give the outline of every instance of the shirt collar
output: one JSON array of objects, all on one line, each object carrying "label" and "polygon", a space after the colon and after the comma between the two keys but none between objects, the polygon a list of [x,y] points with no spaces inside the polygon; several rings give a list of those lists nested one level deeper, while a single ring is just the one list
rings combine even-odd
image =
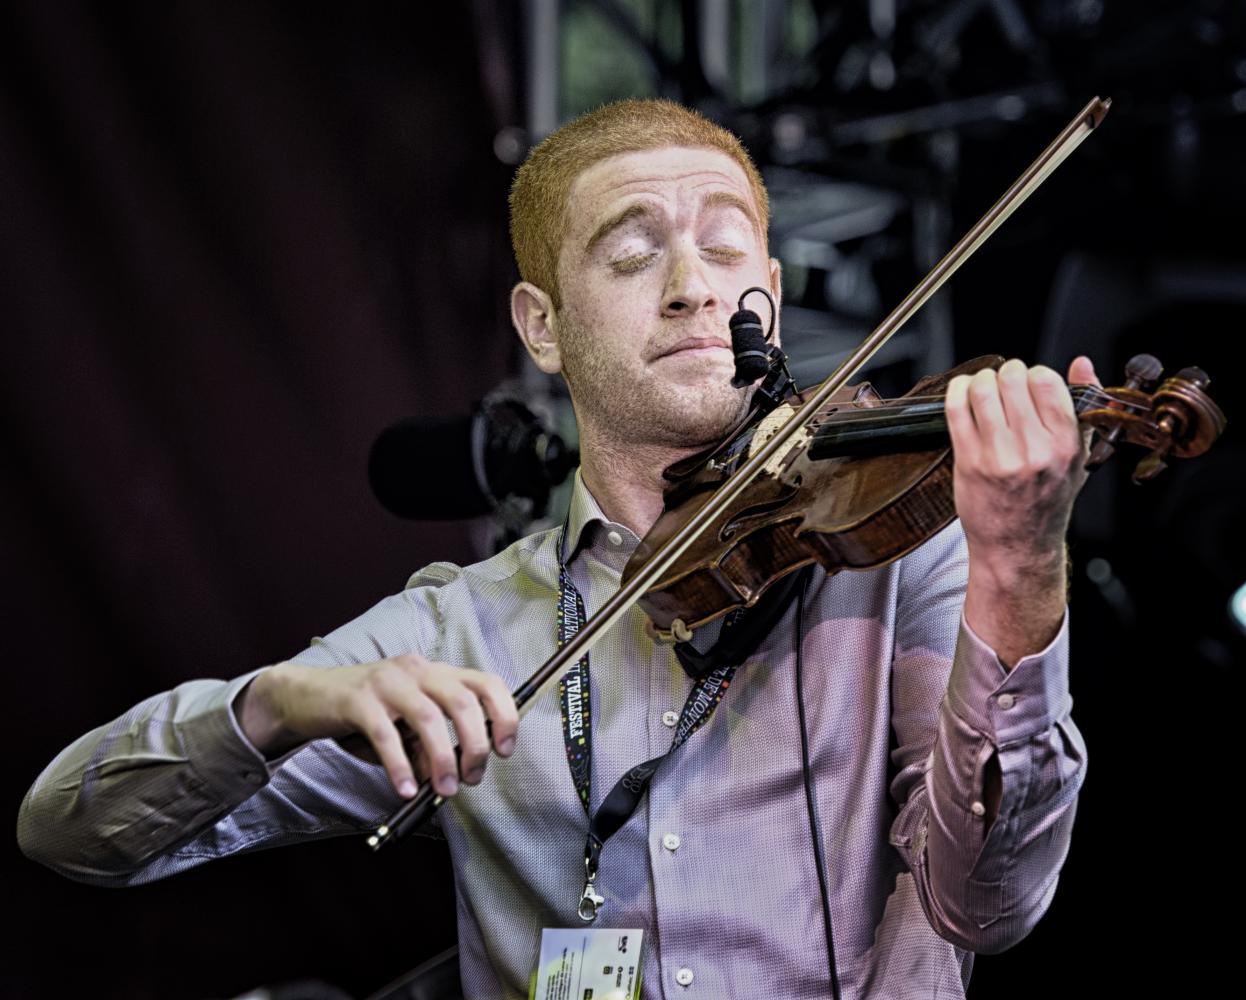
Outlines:
[{"label": "shirt collar", "polygon": [[576,468],[568,511],[564,558],[569,566],[584,548],[592,546],[599,534],[603,531],[619,533],[625,541],[625,547],[629,552],[639,540],[629,528],[608,519],[584,482],[581,470]]}]

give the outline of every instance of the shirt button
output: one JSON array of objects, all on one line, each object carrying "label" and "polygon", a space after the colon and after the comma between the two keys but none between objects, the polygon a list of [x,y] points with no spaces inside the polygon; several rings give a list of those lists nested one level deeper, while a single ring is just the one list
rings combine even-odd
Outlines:
[{"label": "shirt button", "polygon": [[617,530],[610,530],[606,537],[608,542],[611,546],[618,547],[622,545],[623,541],[623,537]]},{"label": "shirt button", "polygon": [[985,808],[982,802],[978,801],[974,801],[971,805],[971,811],[975,816],[982,817],[985,813]]},{"label": "shirt button", "polygon": [[662,716],[662,723],[668,727],[673,727],[677,724],[679,717],[678,713],[671,711],[667,711]]},{"label": "shirt button", "polygon": [[688,967],[682,967],[676,972],[675,977],[677,983],[682,986],[687,987],[693,982],[694,976],[693,970]]},{"label": "shirt button", "polygon": [[668,833],[663,838],[663,846],[668,850],[672,852],[676,851],[679,847],[681,843],[680,837],[674,833]]},{"label": "shirt button", "polygon": [[1000,707],[1005,710],[1011,709],[1015,703],[1015,697],[1009,693],[1005,693],[998,696],[997,702]]}]

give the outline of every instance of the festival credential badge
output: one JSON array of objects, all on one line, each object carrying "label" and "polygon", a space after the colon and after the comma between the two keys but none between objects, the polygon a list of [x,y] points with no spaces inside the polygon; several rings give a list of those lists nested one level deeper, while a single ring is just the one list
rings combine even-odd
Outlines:
[{"label": "festival credential badge", "polygon": [[639,1000],[643,931],[635,929],[600,928],[544,928],[542,934],[540,955],[530,1000]]}]

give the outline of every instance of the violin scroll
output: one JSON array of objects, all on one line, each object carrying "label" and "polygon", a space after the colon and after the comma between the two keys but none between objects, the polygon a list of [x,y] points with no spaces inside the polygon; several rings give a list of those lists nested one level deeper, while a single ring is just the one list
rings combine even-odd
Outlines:
[{"label": "violin scroll", "polygon": [[1135,468],[1132,481],[1139,483],[1152,479],[1165,468],[1170,456],[1185,458],[1197,456],[1208,450],[1224,430],[1227,419],[1206,391],[1211,379],[1200,368],[1187,367],[1165,380],[1151,393],[1162,372],[1161,364],[1151,355],[1138,355],[1127,364],[1125,386],[1110,388],[1084,387],[1083,399],[1090,404],[1080,414],[1080,421],[1095,428],[1099,436],[1091,450],[1087,468],[1095,468],[1111,455],[1122,440],[1148,449],[1148,453]]}]

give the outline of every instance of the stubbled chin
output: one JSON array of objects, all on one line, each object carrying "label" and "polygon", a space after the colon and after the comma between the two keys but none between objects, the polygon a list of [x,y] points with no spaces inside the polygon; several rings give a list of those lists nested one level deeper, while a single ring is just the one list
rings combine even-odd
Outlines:
[{"label": "stubbled chin", "polygon": [[656,415],[657,431],[665,437],[667,443],[684,447],[698,447],[715,442],[723,437],[745,412],[747,398],[743,391],[731,389],[727,383],[719,381],[711,385],[699,388],[690,386],[678,393]]},{"label": "stubbled chin", "polygon": [[669,385],[683,386],[704,391],[713,391],[720,387],[725,390],[730,390],[730,381],[735,374],[734,357],[728,354],[723,358],[724,352],[715,351],[711,353],[695,352],[686,352],[662,358],[651,365],[649,372],[651,378]]}]

